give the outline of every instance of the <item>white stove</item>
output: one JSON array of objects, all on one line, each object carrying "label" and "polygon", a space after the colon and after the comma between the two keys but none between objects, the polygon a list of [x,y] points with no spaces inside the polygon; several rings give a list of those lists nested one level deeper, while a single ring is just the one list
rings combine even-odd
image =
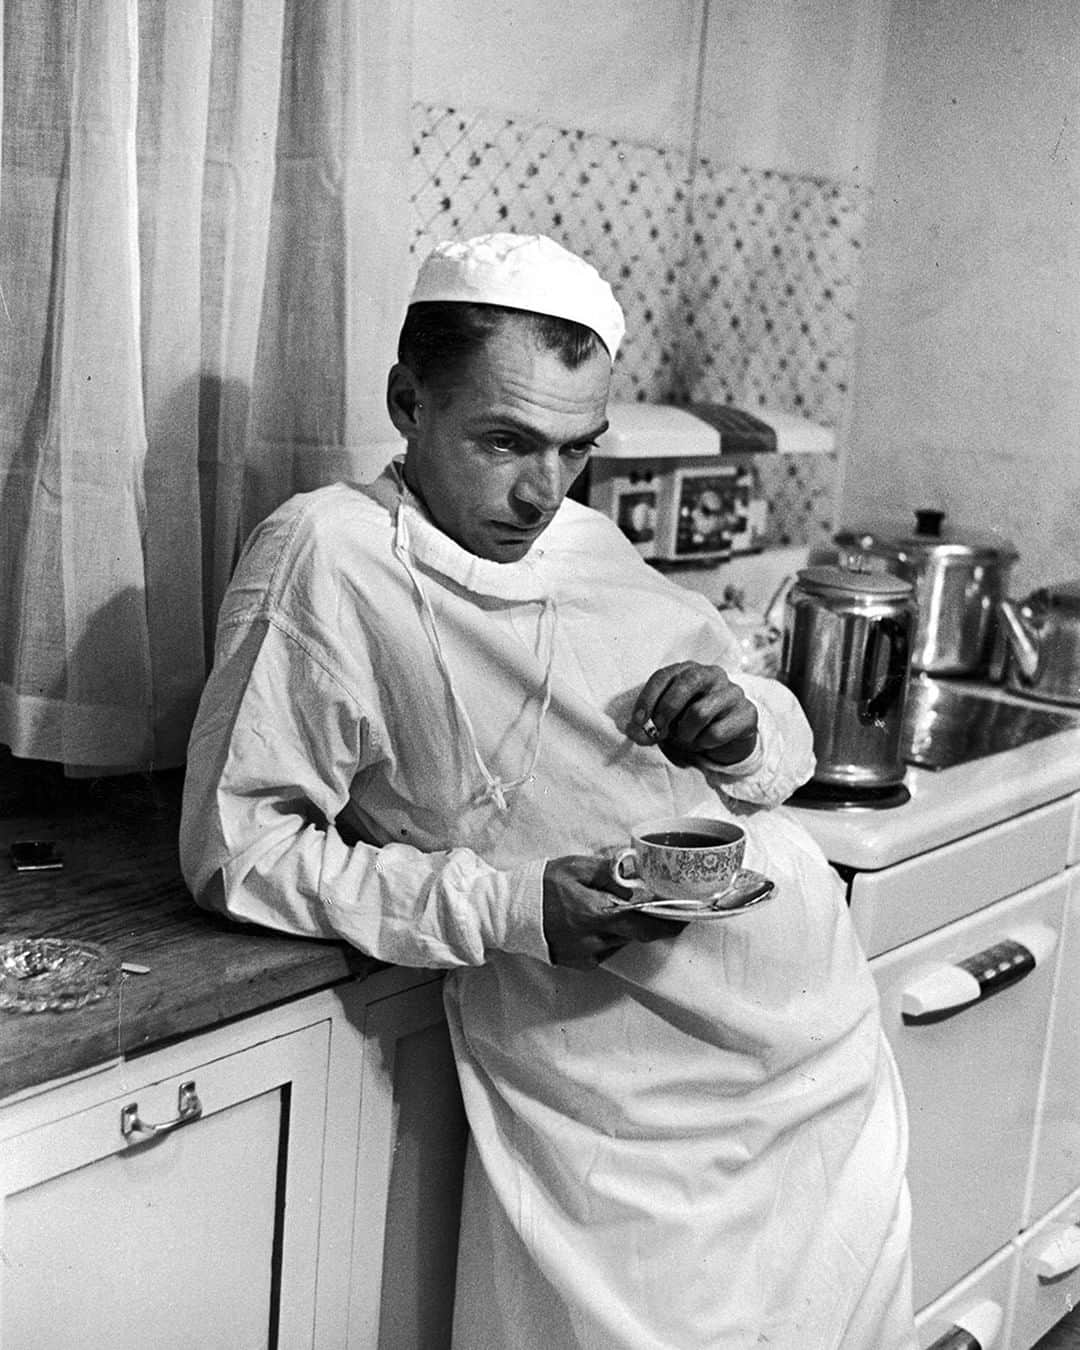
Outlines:
[{"label": "white stove", "polygon": [[[907,767],[904,780],[911,799],[898,806],[833,809],[789,805],[846,881],[852,918],[879,988],[884,1028],[900,1069],[909,1106],[914,1286],[922,1350],[1027,1350],[1080,1301],[1080,711],[1019,699],[996,685],[941,680],[950,693],[974,694],[985,701],[953,720],[927,699],[931,743],[954,730],[980,754],[943,768]],[[764,611],[779,582],[808,561],[796,549],[776,561],[767,554],[740,559],[739,577],[728,576],[732,566],[675,578],[719,603],[724,582],[737,580],[751,608]],[[1063,728],[1034,740],[1041,710],[1062,715]],[[919,753],[911,757],[935,764],[941,757]],[[911,749],[926,749],[913,734]]]},{"label": "white stove", "polygon": [[[921,1347],[1027,1350],[1080,1299],[1080,708],[1070,726],[1025,744],[937,770],[911,767],[904,776],[911,800],[891,808],[792,808],[846,880],[853,921],[878,984],[884,1027],[898,1063],[909,1104],[914,1279]],[[988,717],[1013,696],[980,685]],[[971,723],[976,735],[987,719]]]}]

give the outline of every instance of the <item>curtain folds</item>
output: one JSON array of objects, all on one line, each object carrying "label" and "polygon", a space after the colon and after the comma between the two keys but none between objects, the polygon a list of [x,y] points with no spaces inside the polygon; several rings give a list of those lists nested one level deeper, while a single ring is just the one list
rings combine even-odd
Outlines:
[{"label": "curtain folds", "polygon": [[0,0],[3,13],[0,187],[0,524],[0,740],[18,755],[96,769],[161,767],[181,763],[220,599],[246,532],[285,497],[339,477],[369,477],[394,448],[381,400],[408,279],[407,199],[410,5],[385,0]]}]

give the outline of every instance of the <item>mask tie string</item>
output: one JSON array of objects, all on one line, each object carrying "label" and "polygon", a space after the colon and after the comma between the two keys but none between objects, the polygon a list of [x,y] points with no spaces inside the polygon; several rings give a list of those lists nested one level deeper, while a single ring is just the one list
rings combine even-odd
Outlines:
[{"label": "mask tie string", "polygon": [[405,498],[402,490],[395,515],[394,551],[409,576],[418,600],[437,663],[446,685],[468,748],[483,784],[473,799],[479,804],[491,801],[502,814],[509,810],[507,795],[531,779],[540,755],[543,725],[552,698],[556,617],[556,604],[551,597],[542,597],[537,648],[546,647],[545,672],[539,695],[539,706],[531,756],[526,771],[516,778],[507,782],[492,772],[480,752],[477,735],[445,653],[433,607],[412,560],[405,514]]}]

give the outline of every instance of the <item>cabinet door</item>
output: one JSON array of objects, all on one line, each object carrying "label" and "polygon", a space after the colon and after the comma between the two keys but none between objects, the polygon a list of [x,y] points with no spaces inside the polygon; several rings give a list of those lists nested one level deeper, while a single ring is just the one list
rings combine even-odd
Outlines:
[{"label": "cabinet door", "polygon": [[[912,1251],[916,1308],[924,1307],[1015,1236],[1021,1225],[1066,882],[1063,876],[986,909],[875,960],[871,965],[881,994],[883,1024],[897,1060],[907,1099],[910,1125],[909,1178],[913,1208]],[[979,986],[970,968],[978,969],[996,992],[965,1007],[965,999]],[[951,1003],[958,1010],[935,1021],[934,1007]],[[1038,959],[1013,965],[1022,950]]]},{"label": "cabinet door", "polygon": [[1067,873],[1070,885],[1038,1122],[1036,1150],[1025,1223],[1035,1222],[1080,1185],[1080,1011],[1080,867],[1074,865]]},{"label": "cabinet door", "polygon": [[125,1066],[129,1090],[6,1140],[0,1158],[0,1340],[3,1350],[147,1350],[227,1350],[311,1346],[329,1027],[323,1022],[155,1080],[153,1055]]},{"label": "cabinet door", "polygon": [[353,1350],[442,1350],[450,1346],[458,1233],[467,1129],[442,1002],[442,980],[373,1003],[368,1011],[361,1105],[361,1120],[349,1346]]}]

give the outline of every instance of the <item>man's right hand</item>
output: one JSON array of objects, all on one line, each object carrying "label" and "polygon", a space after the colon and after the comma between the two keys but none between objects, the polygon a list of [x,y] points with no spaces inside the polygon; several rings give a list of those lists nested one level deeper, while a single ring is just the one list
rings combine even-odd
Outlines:
[{"label": "man's right hand", "polygon": [[553,964],[584,970],[594,968],[631,941],[649,942],[672,936],[682,928],[683,924],[633,911],[621,912],[613,906],[613,899],[631,899],[635,893],[619,885],[611,875],[609,859],[586,855],[573,855],[548,861],[545,869],[543,883],[543,921],[545,935]]}]

